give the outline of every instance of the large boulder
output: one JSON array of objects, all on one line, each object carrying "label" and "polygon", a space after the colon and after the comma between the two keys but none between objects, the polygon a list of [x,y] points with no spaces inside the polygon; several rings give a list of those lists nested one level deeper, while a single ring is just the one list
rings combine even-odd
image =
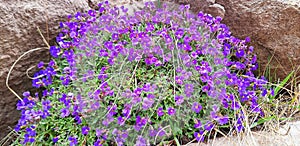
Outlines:
[{"label": "large boulder", "polygon": [[[2,0],[0,4],[0,72],[0,132],[0,141],[11,130],[9,127],[14,128],[20,115],[16,108],[16,103],[18,98],[9,91],[5,84],[6,77],[11,66],[15,60],[25,52],[32,49],[40,47],[47,47],[37,30],[38,26],[48,42],[55,38],[59,31],[59,21],[66,21],[67,16],[78,11],[88,10],[89,8],[86,2],[82,0],[62,0],[58,1],[54,0],[24,0],[20,1],[12,0]],[[45,61],[49,59],[49,54],[47,49],[42,50],[30,53],[18,62],[13,70],[9,80],[9,84],[13,90],[17,92],[22,98],[22,92],[32,89],[31,82],[26,76],[25,72],[30,67],[37,64],[41,60]]]},{"label": "large boulder", "polygon": [[223,22],[230,28],[233,33],[233,35],[241,39],[249,36],[252,40],[250,44],[254,46],[257,54],[258,54],[258,61],[261,66],[259,73],[262,74],[270,73],[273,79],[284,79],[290,71],[298,69],[298,83],[300,83],[299,77],[300,73],[300,4],[299,0],[216,0],[216,3],[223,5],[225,7],[226,13]]}]

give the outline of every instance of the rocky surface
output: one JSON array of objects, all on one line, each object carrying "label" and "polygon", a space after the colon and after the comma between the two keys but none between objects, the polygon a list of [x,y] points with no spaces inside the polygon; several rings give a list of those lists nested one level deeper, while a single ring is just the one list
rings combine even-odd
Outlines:
[{"label": "rocky surface", "polygon": [[[80,11],[86,10],[90,7],[83,0],[62,0],[58,1],[54,0],[34,0],[36,1],[28,0],[2,0],[0,4],[0,59],[0,127],[0,140],[11,130],[8,127],[14,128],[19,117],[20,116],[16,108],[17,97],[10,92],[5,85],[5,81],[9,70],[14,61],[25,52],[31,49],[46,46],[37,30],[37,25],[49,43],[58,33],[59,22],[66,20],[67,15]],[[44,50],[34,52],[27,55],[19,61],[12,72],[9,82],[9,85],[21,96],[24,91],[31,89],[31,81],[27,78],[25,73],[28,68],[40,61],[49,58],[48,50]]]},{"label": "rocky surface", "polygon": [[[266,66],[269,66],[271,74],[276,74],[277,78],[284,79],[289,72],[298,68],[298,77],[300,74],[300,24],[299,26],[300,18],[300,4],[299,0],[264,0],[266,1],[258,0],[216,0],[217,3],[225,7],[226,13],[223,22],[228,26],[229,26],[235,37],[244,38],[248,36],[252,39],[251,43],[255,48],[256,52],[258,55],[258,61],[262,66],[260,73],[266,72]],[[300,83],[299,78],[297,83]]]},{"label": "rocky surface", "polygon": [[208,13],[215,17],[218,16],[222,17],[223,18],[225,14],[225,10],[223,6],[215,2],[215,0],[160,0],[162,1],[166,1],[171,2],[176,4],[185,5],[190,5],[191,11],[192,11],[196,14],[198,14],[199,11],[204,11],[202,12]]}]

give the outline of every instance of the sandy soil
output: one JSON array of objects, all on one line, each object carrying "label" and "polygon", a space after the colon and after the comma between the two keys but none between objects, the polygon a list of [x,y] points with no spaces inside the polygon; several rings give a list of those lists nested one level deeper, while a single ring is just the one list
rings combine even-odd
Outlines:
[{"label": "sandy soil", "polygon": [[217,138],[214,140],[209,141],[207,144],[202,144],[194,143],[187,145],[190,146],[300,146],[300,121],[296,121],[298,122],[292,122],[288,123],[275,132],[272,133],[268,132],[250,132],[252,133],[245,136],[234,137],[230,137],[226,138],[226,137]]}]

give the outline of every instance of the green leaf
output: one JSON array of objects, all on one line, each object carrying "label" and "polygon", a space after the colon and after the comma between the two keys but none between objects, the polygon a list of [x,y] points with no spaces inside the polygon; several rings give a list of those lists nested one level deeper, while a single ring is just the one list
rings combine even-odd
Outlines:
[{"label": "green leaf", "polygon": [[292,72],[277,86],[274,90],[274,96],[270,96],[270,98],[269,98],[271,101],[275,98],[278,93],[287,82],[290,78],[294,72],[293,70]]},{"label": "green leaf", "polygon": [[174,137],[174,139],[176,143],[177,146],[180,146],[180,144],[177,138],[178,137]]},{"label": "green leaf", "polygon": [[276,118],[274,117],[276,116],[269,116],[271,117],[263,118],[259,119],[257,122],[251,123],[253,124],[249,127],[252,128],[256,126],[264,123],[265,122],[269,121]]}]

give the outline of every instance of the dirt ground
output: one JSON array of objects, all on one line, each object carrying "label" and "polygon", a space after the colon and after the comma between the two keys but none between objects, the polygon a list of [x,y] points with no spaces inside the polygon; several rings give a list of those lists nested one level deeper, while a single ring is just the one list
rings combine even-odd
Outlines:
[{"label": "dirt ground", "polygon": [[225,137],[217,138],[213,140],[211,140],[206,144],[201,143],[201,144],[196,143],[188,144],[188,146],[300,146],[300,121],[296,121],[298,122],[290,122],[281,127],[280,129],[273,133],[260,131],[256,132],[250,132],[252,133],[245,135],[247,136],[231,137]]}]

